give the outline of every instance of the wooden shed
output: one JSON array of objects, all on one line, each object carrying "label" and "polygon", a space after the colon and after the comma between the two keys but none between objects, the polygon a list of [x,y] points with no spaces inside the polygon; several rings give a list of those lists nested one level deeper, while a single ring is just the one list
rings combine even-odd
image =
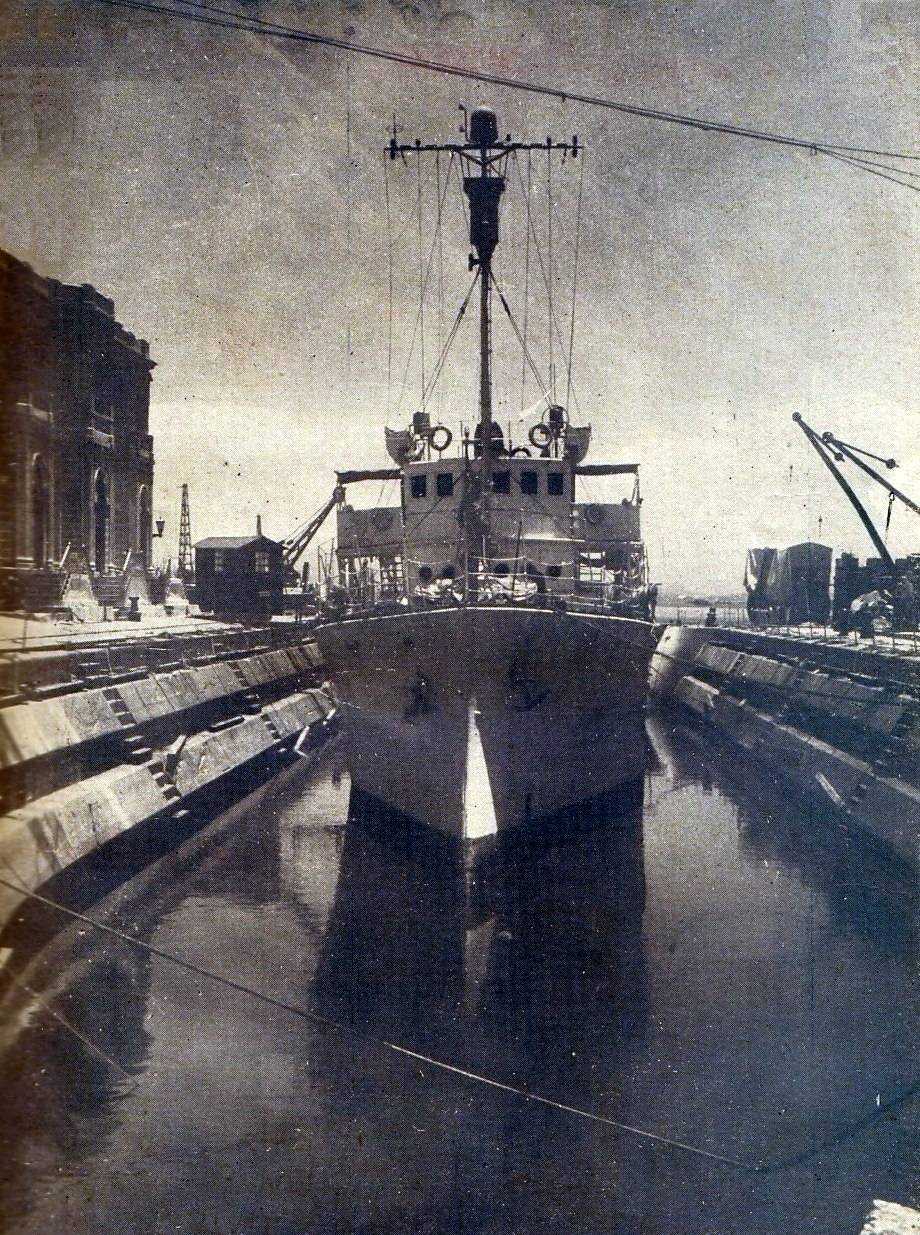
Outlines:
[{"label": "wooden shed", "polygon": [[202,610],[232,617],[268,617],[274,613],[282,613],[284,605],[284,569],[281,544],[257,534],[248,536],[207,538],[195,544],[195,574],[197,603]]}]

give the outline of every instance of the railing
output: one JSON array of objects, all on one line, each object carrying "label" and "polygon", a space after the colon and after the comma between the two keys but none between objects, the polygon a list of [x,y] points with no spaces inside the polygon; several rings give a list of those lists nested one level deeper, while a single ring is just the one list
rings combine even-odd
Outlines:
[{"label": "railing", "polygon": [[468,588],[463,576],[444,576],[407,588],[402,581],[382,580],[372,577],[326,584],[319,604],[326,618],[331,620],[375,614],[428,611],[474,607],[526,608],[548,610],[565,610],[602,615],[628,617],[647,621],[654,620],[655,590],[643,584],[626,585],[609,583],[604,588],[592,581],[581,585],[576,581],[573,590],[550,586],[556,581],[522,572],[498,574],[479,572],[470,575]]}]

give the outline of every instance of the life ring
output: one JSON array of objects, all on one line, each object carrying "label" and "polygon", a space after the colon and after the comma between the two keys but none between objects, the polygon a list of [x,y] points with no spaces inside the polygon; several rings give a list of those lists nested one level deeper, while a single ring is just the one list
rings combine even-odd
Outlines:
[{"label": "life ring", "polygon": [[547,426],[539,422],[531,428],[528,434],[528,438],[530,442],[535,448],[542,449],[549,445],[554,437],[552,430]]},{"label": "life ring", "polygon": [[585,507],[584,515],[587,522],[593,526],[597,526],[603,521],[604,513],[602,507],[596,504],[590,504]]},{"label": "life ring", "polygon": [[372,516],[372,522],[375,528],[380,532],[384,532],[390,529],[393,523],[393,513],[385,509],[377,509]]},{"label": "life ring", "polygon": [[445,425],[437,425],[431,431],[429,435],[429,442],[432,448],[440,454],[449,447],[453,439],[453,434]]},{"label": "life ring", "polygon": [[510,457],[522,457],[531,458],[531,451],[526,447],[520,446],[513,449],[510,453]]}]

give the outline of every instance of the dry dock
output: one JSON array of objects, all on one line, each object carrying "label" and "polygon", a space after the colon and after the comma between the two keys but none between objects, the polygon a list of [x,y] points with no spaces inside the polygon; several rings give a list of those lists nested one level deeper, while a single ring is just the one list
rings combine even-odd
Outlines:
[{"label": "dry dock", "polygon": [[920,652],[915,634],[861,641],[807,629],[777,632],[725,627],[669,626],[663,633],[652,666],[652,692],[657,701],[673,704],[703,727],[710,741],[721,741],[762,764],[774,776],[800,790],[843,831],[859,830],[886,852],[915,869],[920,867]]},{"label": "dry dock", "polygon": [[652,722],[644,801],[594,830],[508,853],[473,881],[409,831],[398,835],[350,798],[348,777],[336,766],[290,766],[151,867],[136,872],[85,912],[95,925],[41,910],[59,933],[21,972],[6,1005],[0,1084],[9,1114],[0,1144],[0,1205],[10,1235],[207,1232],[217,1235],[404,1235],[530,1235],[859,1235],[871,1211],[911,1202],[918,1125],[916,886],[876,859],[859,837],[803,828],[809,810],[764,773],[711,757],[697,730]]},{"label": "dry dock", "polygon": [[3,813],[0,871],[13,886],[0,886],[0,931],[15,912],[24,895],[134,828],[184,820],[196,799],[228,777],[291,745],[309,725],[320,735],[334,706],[319,686],[319,653],[302,629],[294,625],[248,629],[176,624],[130,636],[111,629],[74,638],[38,635],[23,645],[8,645],[0,665],[4,705],[0,709],[0,789]]}]

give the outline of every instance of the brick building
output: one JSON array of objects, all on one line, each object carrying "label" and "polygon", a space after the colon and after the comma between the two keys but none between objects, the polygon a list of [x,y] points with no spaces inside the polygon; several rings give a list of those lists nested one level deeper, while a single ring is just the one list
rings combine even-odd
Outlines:
[{"label": "brick building", "polygon": [[147,343],[124,329],[115,319],[113,302],[88,285],[70,286],[41,276],[9,253],[0,254],[0,608],[48,608],[60,601],[69,571],[89,574],[96,592],[111,591],[130,564],[134,569],[150,567],[153,453],[148,427],[151,373],[154,366]]}]

